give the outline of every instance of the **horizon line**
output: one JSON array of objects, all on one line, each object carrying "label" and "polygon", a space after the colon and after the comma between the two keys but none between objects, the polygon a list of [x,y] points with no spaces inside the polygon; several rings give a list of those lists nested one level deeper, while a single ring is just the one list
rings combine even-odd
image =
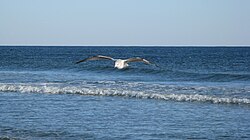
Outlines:
[{"label": "horizon line", "polygon": [[250,47],[250,45],[114,45],[116,44],[112,45],[86,45],[74,44],[70,45],[56,44],[0,44],[0,46],[35,46],[39,47],[48,46],[57,46],[74,47]]}]

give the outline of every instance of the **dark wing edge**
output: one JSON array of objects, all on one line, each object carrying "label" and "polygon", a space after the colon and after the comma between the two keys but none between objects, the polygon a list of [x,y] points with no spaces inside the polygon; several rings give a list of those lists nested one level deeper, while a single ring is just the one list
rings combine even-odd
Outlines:
[{"label": "dark wing edge", "polygon": [[82,60],[77,61],[75,64],[79,64],[79,63],[91,60],[104,60],[102,59],[106,60],[110,60],[114,61],[115,60],[111,57],[107,56],[97,55],[98,56],[94,56],[87,58],[86,58]]}]

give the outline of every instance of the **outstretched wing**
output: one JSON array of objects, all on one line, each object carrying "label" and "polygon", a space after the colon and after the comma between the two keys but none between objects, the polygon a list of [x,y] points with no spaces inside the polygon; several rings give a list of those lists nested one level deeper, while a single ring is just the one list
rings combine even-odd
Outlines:
[{"label": "outstretched wing", "polygon": [[127,63],[132,62],[144,62],[146,64],[154,64],[145,59],[138,57],[135,58],[130,58],[126,60]]},{"label": "outstretched wing", "polygon": [[87,61],[92,60],[110,60],[114,61],[116,60],[111,57],[107,56],[97,55],[98,56],[94,56],[87,58],[86,58],[77,62],[76,63],[76,64]]}]

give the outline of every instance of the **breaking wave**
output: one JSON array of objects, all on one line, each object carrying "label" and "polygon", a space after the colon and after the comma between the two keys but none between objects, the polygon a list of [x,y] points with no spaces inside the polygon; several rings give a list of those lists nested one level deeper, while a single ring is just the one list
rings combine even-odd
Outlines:
[{"label": "breaking wave", "polygon": [[139,91],[127,90],[116,88],[105,88],[86,86],[85,87],[81,86],[65,86],[58,84],[0,84],[0,92],[10,92],[31,93],[36,93],[57,94],[76,94],[83,95],[104,96],[118,96],[134,98],[152,99],[156,99],[169,101],[190,102],[206,102],[218,104],[245,104],[249,105],[250,103],[250,99],[246,98],[224,97],[220,97],[207,95],[195,94],[178,94],[162,93],[158,93],[147,91]]}]

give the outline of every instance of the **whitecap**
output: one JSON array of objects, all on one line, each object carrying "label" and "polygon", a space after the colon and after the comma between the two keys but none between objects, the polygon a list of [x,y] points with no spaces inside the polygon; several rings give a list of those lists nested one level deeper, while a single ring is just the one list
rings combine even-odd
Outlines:
[{"label": "whitecap", "polygon": [[165,93],[161,93],[146,91],[141,91],[125,90],[121,88],[106,88],[82,86],[69,86],[57,84],[48,84],[44,83],[40,84],[26,84],[28,83],[22,84],[9,84],[3,83],[5,84],[0,84],[0,92],[10,92],[31,93],[36,93],[57,94],[76,94],[83,95],[104,96],[118,96],[134,98],[152,99],[161,100],[171,101],[186,102],[206,102],[218,104],[250,104],[250,99],[246,98],[224,97],[213,96],[209,95],[193,94],[183,94]]}]

